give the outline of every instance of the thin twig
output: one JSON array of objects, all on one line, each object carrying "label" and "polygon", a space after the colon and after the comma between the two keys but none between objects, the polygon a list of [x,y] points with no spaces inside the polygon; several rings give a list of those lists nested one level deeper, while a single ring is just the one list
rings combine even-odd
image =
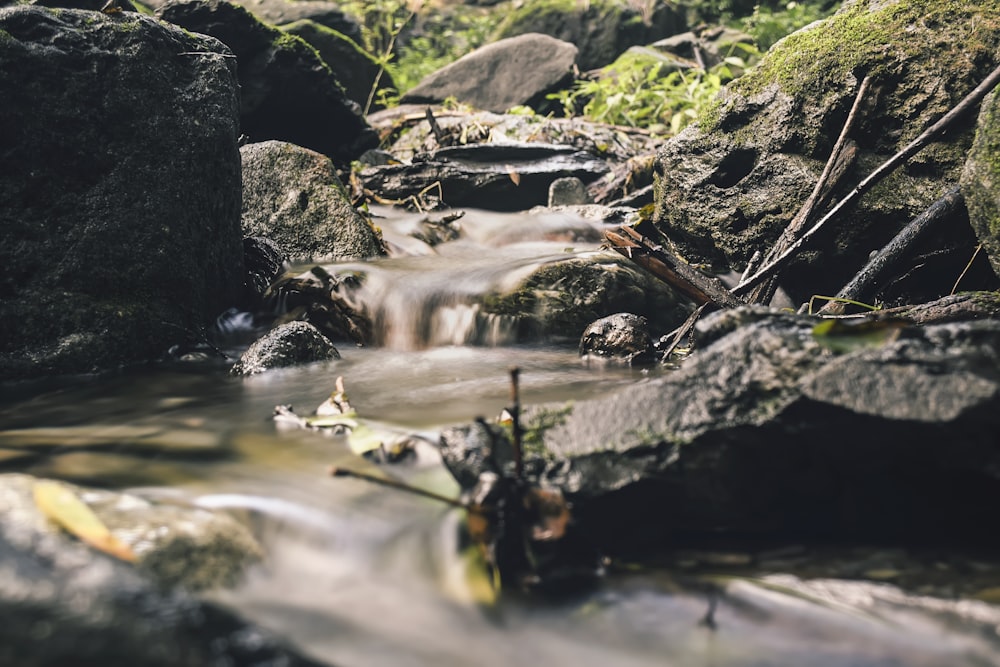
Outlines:
[{"label": "thin twig", "polygon": [[955,120],[974,106],[1000,82],[1000,67],[996,67],[988,77],[945,115],[915,139],[885,162],[863,180],[847,195],[785,251],[774,259],[767,263],[752,276],[732,289],[735,295],[743,294],[770,277],[792,259],[800,248],[814,236],[829,222],[889,174],[924,147],[951,125]]},{"label": "thin twig", "polygon": [[983,244],[981,243],[977,245],[977,246],[971,258],[955,282],[949,294],[950,295],[954,295],[957,290],[958,286],[967,273],[970,269],[973,263],[983,248]]},{"label": "thin twig", "polygon": [[391,488],[426,497],[459,508],[472,512],[485,513],[490,510],[482,506],[468,504],[459,500],[388,478],[350,469],[341,468],[336,466],[331,466],[329,470],[330,477],[349,477],[366,481]]},{"label": "thin twig", "polygon": [[518,481],[523,480],[523,466],[522,433],[520,422],[520,411],[519,378],[520,370],[517,366],[510,369],[511,385],[511,409],[510,407],[515,469],[515,474]]},{"label": "thin twig", "polygon": [[661,355],[661,361],[667,361],[681,342],[692,330],[706,309],[711,304],[705,303],[695,309],[683,324],[675,330],[673,338],[668,346]]},{"label": "thin twig", "polygon": [[[796,239],[805,225],[813,215],[818,204],[835,185],[831,179],[841,161],[842,154],[846,156],[845,147],[863,101],[871,81],[871,76],[865,76],[859,87],[853,104],[821,174],[814,187],[813,191],[781,235],[765,262],[785,251]],[[749,303],[770,303],[777,286],[778,270],[769,280],[761,283],[748,298]],[[847,169],[839,169],[839,177],[845,173]]]}]

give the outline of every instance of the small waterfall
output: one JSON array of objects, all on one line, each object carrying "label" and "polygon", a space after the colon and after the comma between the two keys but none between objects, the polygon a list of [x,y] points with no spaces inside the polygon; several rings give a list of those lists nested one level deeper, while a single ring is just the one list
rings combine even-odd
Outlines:
[{"label": "small waterfall", "polygon": [[401,351],[447,346],[503,346],[518,342],[518,317],[485,312],[484,303],[491,295],[510,291],[542,264],[567,258],[567,251],[593,250],[600,241],[600,227],[594,223],[566,214],[506,216],[493,220],[490,215],[477,212],[474,228],[463,228],[460,239],[414,252],[411,234],[416,224],[416,216],[379,221],[390,244],[397,248],[406,248],[407,256],[380,259],[369,263],[326,267],[331,272],[346,270],[364,274],[361,287],[350,296],[371,318],[378,346]]}]

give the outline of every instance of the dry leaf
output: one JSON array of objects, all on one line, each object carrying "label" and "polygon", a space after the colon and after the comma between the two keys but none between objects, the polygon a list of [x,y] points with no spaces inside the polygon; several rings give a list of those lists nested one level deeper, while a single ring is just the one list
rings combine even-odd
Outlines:
[{"label": "dry leaf", "polygon": [[519,186],[521,178],[519,173],[515,170],[513,166],[505,165],[508,174],[511,180],[515,185],[515,186]]},{"label": "dry leaf", "polygon": [[116,538],[90,508],[67,486],[58,482],[47,480],[39,480],[33,484],[33,496],[35,504],[44,515],[68,532],[90,546],[127,562],[135,562],[137,557],[130,547]]}]

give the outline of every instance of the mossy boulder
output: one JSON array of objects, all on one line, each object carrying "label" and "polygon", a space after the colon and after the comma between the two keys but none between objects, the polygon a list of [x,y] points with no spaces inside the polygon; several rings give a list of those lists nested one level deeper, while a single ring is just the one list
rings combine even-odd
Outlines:
[{"label": "mossy boulder", "polygon": [[237,60],[241,96],[241,131],[252,142],[274,139],[294,143],[325,154],[339,165],[345,165],[379,143],[378,137],[365,121],[357,104],[349,99],[333,73],[313,47],[300,38],[260,21],[245,8],[223,0],[174,0],[157,9],[157,16],[193,32],[212,35],[230,47]]},{"label": "mossy boulder", "polygon": [[581,69],[592,69],[609,64],[630,47],[644,44],[685,31],[687,27],[684,11],[672,3],[644,3],[644,6],[619,0],[595,0],[583,3],[572,0],[530,0],[518,5],[506,15],[494,34],[494,40],[529,33],[542,33],[576,45],[579,50],[578,63]]},{"label": "mossy boulder", "polygon": [[515,289],[489,296],[482,307],[485,313],[517,317],[519,324],[519,338],[525,339],[545,338],[577,344],[588,325],[601,318],[624,311],[645,317],[655,331],[665,331],[685,320],[688,310],[667,287],[616,254],[609,252],[599,252],[544,264],[523,279]]},{"label": "mossy boulder", "polygon": [[330,159],[319,153],[285,142],[269,141],[243,146],[240,150],[242,161],[243,193],[242,227],[245,235],[266,237],[277,244],[288,259],[295,261],[325,261],[369,258],[383,253],[381,240],[371,223],[353,207]]},{"label": "mossy boulder", "polygon": [[27,5],[0,9],[0,226],[5,241],[0,246],[0,377],[89,372],[155,359],[202,327],[239,298],[243,280],[241,237],[239,226],[240,189],[238,85],[232,53],[216,39],[190,33],[133,12],[110,16],[88,10],[50,9]]},{"label": "mossy boulder", "polygon": [[1000,276],[1000,97],[994,92],[984,100],[979,117],[975,140],[962,176],[961,185],[972,225],[989,258],[995,272]]},{"label": "mossy boulder", "polygon": [[[843,126],[863,77],[870,74],[873,83],[851,136],[858,148],[857,161],[833,196],[840,197],[875,168],[952,108],[1000,62],[1000,4],[957,0],[888,0],[876,3],[850,2],[833,16],[794,33],[773,47],[758,66],[723,90],[716,104],[704,113],[699,123],[666,143],[658,153],[655,225],[686,259],[742,269],[756,250],[767,252],[809,195]],[[786,275],[798,298],[836,292],[862,265],[871,251],[885,244],[899,229],[958,181],[973,135],[972,123],[965,123],[933,143],[866,195],[854,209],[839,216],[828,234],[789,268]],[[952,226],[964,226],[964,217],[958,215]]]},{"label": "mossy boulder", "polygon": [[392,76],[379,65],[372,56],[363,50],[354,40],[342,33],[311,20],[300,20],[279,27],[286,32],[298,36],[314,47],[324,61],[330,68],[350,99],[360,105],[362,109],[377,110],[385,107],[379,101],[378,91],[394,92],[395,86]]}]

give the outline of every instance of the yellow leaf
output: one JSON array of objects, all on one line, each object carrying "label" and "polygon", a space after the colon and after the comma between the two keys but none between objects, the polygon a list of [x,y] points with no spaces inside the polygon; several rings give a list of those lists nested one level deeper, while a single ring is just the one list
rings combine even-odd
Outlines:
[{"label": "yellow leaf", "polygon": [[33,484],[33,496],[35,504],[45,516],[88,545],[127,562],[135,562],[137,557],[128,545],[117,539],[89,507],[67,486],[58,482],[46,480],[39,480]]}]

